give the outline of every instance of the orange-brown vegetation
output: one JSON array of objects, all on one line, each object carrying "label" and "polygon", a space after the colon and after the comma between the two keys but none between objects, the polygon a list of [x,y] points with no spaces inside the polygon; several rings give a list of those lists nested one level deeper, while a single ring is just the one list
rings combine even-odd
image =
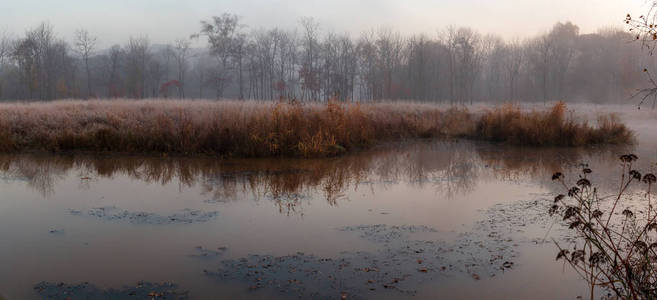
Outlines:
[{"label": "orange-brown vegetation", "polygon": [[633,133],[619,119],[615,114],[598,115],[597,126],[591,126],[586,119],[579,119],[573,114],[566,115],[566,105],[562,102],[558,102],[549,111],[523,111],[519,108],[509,104],[486,111],[480,118],[478,122],[475,137],[486,140],[520,145],[539,146],[579,146],[595,144],[627,144],[633,142]]},{"label": "orange-brown vegetation", "polygon": [[480,114],[457,108],[442,109],[433,105],[402,103],[357,104],[330,103],[326,104],[308,104],[247,101],[117,100],[70,101],[0,104],[0,151],[49,151],[56,152],[75,151],[151,153],[202,154],[248,157],[277,156],[327,156],[369,147],[377,143],[408,138],[466,137],[528,145],[582,145],[594,143],[622,143],[631,141],[631,132],[611,116],[604,116],[597,128],[564,116],[564,104],[558,104],[549,112],[522,112],[517,108],[506,106]]}]

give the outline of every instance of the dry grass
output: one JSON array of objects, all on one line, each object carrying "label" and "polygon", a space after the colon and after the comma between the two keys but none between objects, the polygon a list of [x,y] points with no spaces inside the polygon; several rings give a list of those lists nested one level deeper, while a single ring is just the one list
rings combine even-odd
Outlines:
[{"label": "dry grass", "polygon": [[524,113],[508,105],[480,116],[458,108],[442,109],[429,105],[402,103],[362,104],[303,104],[265,102],[153,100],[115,100],[83,101],[69,100],[44,103],[0,103],[0,151],[83,151],[149,153],[204,154],[228,156],[252,157],[273,156],[328,156],[371,146],[377,143],[408,138],[453,137],[468,137],[530,145],[580,145],[612,142],[619,143],[631,141],[631,132],[613,117],[607,116],[597,129],[564,117],[564,105],[558,105],[549,113]]},{"label": "dry grass", "polygon": [[522,145],[535,146],[579,146],[595,144],[628,144],[633,142],[633,134],[619,119],[616,114],[609,114],[599,115],[596,128],[592,126],[585,120],[577,119],[573,113],[566,117],[566,105],[562,102],[558,102],[549,111],[535,111],[525,112],[516,106],[510,105],[505,105],[485,112],[478,121],[476,137],[486,140]]},{"label": "dry grass", "polygon": [[0,151],[30,150],[57,151],[73,151],[149,152],[190,154],[196,153],[251,157],[268,156],[326,156],[369,146],[382,141],[418,137],[432,137],[440,135],[461,135],[462,122],[470,123],[468,112],[455,109],[446,112],[427,105],[409,104],[340,105],[335,103],[323,104],[295,104],[264,102],[147,100],[143,101],[120,100],[114,101],[79,101],[72,100],[44,103],[0,104]]}]

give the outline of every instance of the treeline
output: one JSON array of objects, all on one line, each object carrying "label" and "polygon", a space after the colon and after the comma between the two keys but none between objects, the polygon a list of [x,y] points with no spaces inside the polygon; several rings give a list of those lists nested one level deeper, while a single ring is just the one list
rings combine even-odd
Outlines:
[{"label": "treeline", "polygon": [[[632,43],[633,36],[621,30],[609,29],[593,34],[579,34],[579,28],[571,23],[558,23],[547,33],[523,40],[506,40],[494,35],[483,35],[468,28],[450,27],[432,36],[420,35],[405,36],[388,29],[373,30],[354,37],[350,35],[322,31],[320,25],[312,19],[302,19],[297,29],[249,29],[236,15],[226,14],[201,22],[199,32],[164,45],[150,43],[147,37],[130,37],[124,45],[115,45],[107,49],[98,49],[96,37],[84,30],[77,30],[74,41],[66,41],[58,37],[51,25],[44,23],[18,36],[0,35],[0,99],[48,100],[66,98],[149,98],[154,97],[258,99],[296,99],[300,101],[322,101],[336,99],[348,101],[405,100],[454,103],[518,101],[580,100],[599,102],[624,100],[646,80],[641,71],[646,67],[639,43]],[[207,48],[200,49],[191,47],[195,39],[207,41]]]}]

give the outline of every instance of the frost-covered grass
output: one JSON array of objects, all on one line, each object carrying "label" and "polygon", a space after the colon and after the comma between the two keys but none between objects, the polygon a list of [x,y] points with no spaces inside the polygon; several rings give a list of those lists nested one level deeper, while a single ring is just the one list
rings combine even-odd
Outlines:
[{"label": "frost-covered grass", "polygon": [[605,115],[597,127],[564,115],[564,104],[558,104],[549,111],[523,111],[512,106],[504,106],[488,111],[473,113],[466,109],[404,102],[367,104],[317,103],[304,104],[251,101],[154,100],[70,100],[49,102],[9,103],[0,104],[0,151],[47,151],[56,152],[79,151],[139,153],[203,154],[246,157],[281,156],[328,156],[369,147],[378,143],[409,138],[462,137],[537,146],[550,145],[575,146],[598,143],[630,143],[633,134],[613,116]]}]

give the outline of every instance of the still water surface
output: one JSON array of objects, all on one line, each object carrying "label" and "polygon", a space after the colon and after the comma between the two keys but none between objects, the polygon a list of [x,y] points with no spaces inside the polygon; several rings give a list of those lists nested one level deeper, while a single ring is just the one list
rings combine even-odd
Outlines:
[{"label": "still water surface", "polygon": [[[187,293],[189,299],[295,299],[299,298],[356,299],[462,299],[557,298],[570,299],[587,294],[586,288],[568,268],[554,261],[556,247],[549,241],[563,232],[550,227],[553,221],[544,211],[558,189],[548,178],[556,170],[573,176],[584,162],[594,169],[594,183],[614,184],[618,173],[617,155],[631,151],[638,154],[648,170],[657,159],[655,148],[657,120],[647,113],[640,118],[624,116],[638,135],[638,144],[628,147],[600,147],[581,149],[544,149],[511,147],[468,141],[423,141],[383,146],[366,152],[329,159],[255,159],[165,158],[130,156],[70,156],[29,154],[0,156],[0,294],[9,299],[40,299],[49,296],[77,299],[89,295],[109,295],[108,288],[130,300],[135,287],[158,290],[148,284],[173,283],[165,288]],[[73,285],[88,282],[85,288]]]}]

